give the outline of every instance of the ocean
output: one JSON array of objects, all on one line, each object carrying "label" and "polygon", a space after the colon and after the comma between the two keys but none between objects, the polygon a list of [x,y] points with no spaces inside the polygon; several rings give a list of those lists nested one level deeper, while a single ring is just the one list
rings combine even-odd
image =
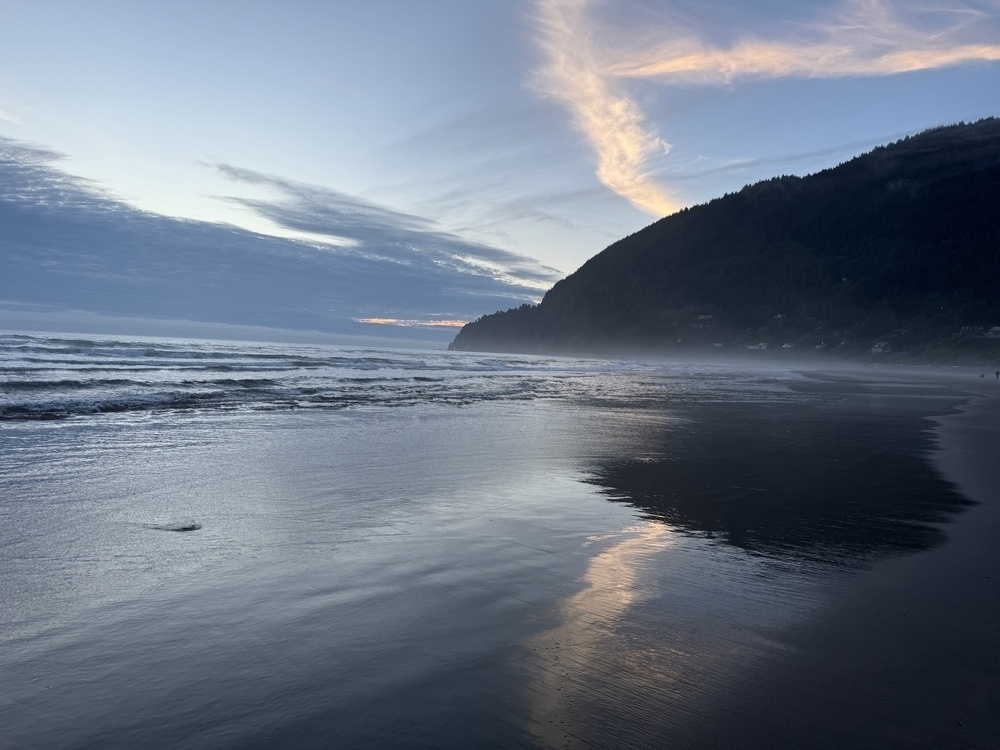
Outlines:
[{"label": "ocean", "polygon": [[182,340],[8,333],[0,335],[0,742],[4,748],[663,747],[712,743],[728,706],[753,689],[755,675],[796,658],[787,634],[882,562],[943,545],[949,523],[972,505],[930,464],[934,422],[957,404],[955,393],[915,381],[876,385],[849,374],[822,375],[793,365],[695,364]]}]

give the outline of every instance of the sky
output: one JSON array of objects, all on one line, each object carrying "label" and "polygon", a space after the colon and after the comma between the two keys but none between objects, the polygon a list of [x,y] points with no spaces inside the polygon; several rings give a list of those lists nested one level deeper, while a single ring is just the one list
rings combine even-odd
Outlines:
[{"label": "sky", "polygon": [[[447,304],[450,285],[418,304],[390,306],[374,290],[367,310],[361,292],[350,306],[351,321],[466,320],[493,311],[498,300],[533,300],[604,247],[677,210],[779,174],[808,174],[927,127],[1000,115],[1000,0],[761,0],[753,3],[715,0],[335,0],[135,2],[131,0],[0,1],[0,140],[12,165],[34,164],[36,177],[50,187],[62,175],[76,196],[74,210],[134,212],[166,234],[180,218],[297,241],[314,252],[382,260],[387,276],[409,262],[477,280],[458,304]],[[31,201],[44,192],[0,175],[6,201]],[[27,293],[13,293],[0,277],[0,302],[30,303]],[[21,273],[28,273],[32,257],[20,252]],[[99,245],[95,223],[81,234]]]}]

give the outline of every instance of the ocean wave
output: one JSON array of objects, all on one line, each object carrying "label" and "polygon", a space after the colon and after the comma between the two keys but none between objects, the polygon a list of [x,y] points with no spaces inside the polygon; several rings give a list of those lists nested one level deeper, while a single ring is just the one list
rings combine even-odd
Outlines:
[{"label": "ocean wave", "polygon": [[29,420],[53,420],[90,415],[107,414],[135,411],[177,410],[192,409],[207,406],[222,406],[208,394],[183,394],[149,393],[130,397],[124,396],[89,399],[55,399],[43,401],[0,404],[0,421]]},{"label": "ocean wave", "polygon": [[[770,388],[757,375],[754,389],[745,388],[746,374],[701,369],[694,380],[685,366],[665,367],[643,363],[533,356],[355,349],[341,347],[85,337],[77,338],[0,334],[0,420],[51,420],[130,412],[329,409],[412,406],[422,404],[461,406],[483,402],[558,399],[603,405],[679,402],[685,399],[718,400],[767,397]],[[773,388],[775,397],[786,398],[788,391],[780,385]]]}]

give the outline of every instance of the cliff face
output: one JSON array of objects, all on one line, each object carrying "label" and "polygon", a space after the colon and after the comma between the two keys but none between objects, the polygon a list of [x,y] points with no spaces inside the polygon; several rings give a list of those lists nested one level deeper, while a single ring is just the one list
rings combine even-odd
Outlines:
[{"label": "cliff face", "polygon": [[607,248],[549,291],[540,304],[487,315],[463,328],[449,347],[456,350],[589,353],[745,350],[749,346],[862,354],[881,342],[886,350],[916,352],[953,347],[992,350],[985,332],[1000,321],[1000,119],[933,129],[874,151],[809,177],[777,177],[663,219]]}]

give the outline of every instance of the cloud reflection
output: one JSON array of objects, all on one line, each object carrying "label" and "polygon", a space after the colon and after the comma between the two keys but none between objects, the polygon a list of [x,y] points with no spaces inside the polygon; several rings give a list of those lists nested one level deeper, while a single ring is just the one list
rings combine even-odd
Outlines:
[{"label": "cloud reflection", "polygon": [[621,639],[617,629],[630,607],[642,597],[640,574],[660,553],[672,544],[672,530],[661,522],[646,522],[627,533],[625,537],[591,559],[583,579],[586,587],[567,599],[560,607],[560,625],[533,638],[529,646],[537,651],[539,663],[534,684],[530,686],[532,732],[551,748],[565,742],[563,724],[576,698],[573,693],[587,689],[587,683],[580,678],[609,669],[631,674],[625,662],[629,660],[628,644]]}]

